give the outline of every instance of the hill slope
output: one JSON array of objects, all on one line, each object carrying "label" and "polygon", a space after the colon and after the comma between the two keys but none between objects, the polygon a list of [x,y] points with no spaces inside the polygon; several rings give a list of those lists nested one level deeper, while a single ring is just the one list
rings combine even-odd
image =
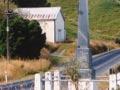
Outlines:
[{"label": "hill slope", "polygon": [[[101,39],[110,40],[120,36],[120,11],[119,13],[120,6],[113,1],[115,0],[89,0],[89,12],[90,18],[89,16],[90,20],[90,37],[93,39]],[[61,6],[63,10],[64,15],[66,19],[66,28],[68,36],[68,37],[73,38],[77,37],[76,36],[77,24],[77,10],[78,0],[49,0],[47,1],[51,2],[52,6]]]}]

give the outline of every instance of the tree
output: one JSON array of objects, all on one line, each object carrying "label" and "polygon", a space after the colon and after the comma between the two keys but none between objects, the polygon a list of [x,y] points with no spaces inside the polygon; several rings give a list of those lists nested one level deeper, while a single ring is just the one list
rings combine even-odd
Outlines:
[{"label": "tree", "polygon": [[66,68],[65,73],[70,76],[70,80],[71,79],[73,84],[75,85],[75,89],[78,90],[78,86],[79,80],[81,76],[80,75],[79,68],[80,70],[80,62],[76,60],[74,60],[69,63],[68,64]]},{"label": "tree", "polygon": [[50,6],[50,3],[47,2],[47,0],[13,0],[11,1],[18,5],[18,7],[43,7]]},{"label": "tree", "polygon": [[[11,57],[15,57],[28,58],[39,58],[40,54],[40,50],[44,47],[46,39],[46,38],[45,34],[42,34],[42,29],[40,27],[39,23],[36,21],[35,20],[31,21],[24,19],[23,18],[19,16],[14,15],[10,17],[10,32],[9,37],[10,45],[9,43],[10,47],[10,51]],[[6,55],[6,33],[5,29],[6,25],[6,21],[5,19],[1,21],[0,28],[0,51],[1,49],[0,54],[2,55]]]}]

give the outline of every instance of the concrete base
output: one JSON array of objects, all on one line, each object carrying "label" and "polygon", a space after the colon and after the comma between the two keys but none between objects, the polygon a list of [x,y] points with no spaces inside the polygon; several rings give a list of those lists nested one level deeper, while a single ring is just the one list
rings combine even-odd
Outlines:
[{"label": "concrete base", "polygon": [[97,85],[97,83],[89,79],[81,79],[79,82],[78,88],[80,89],[78,90],[98,90]]},{"label": "concrete base", "polygon": [[77,52],[76,56],[76,60],[79,61],[80,65],[80,70],[79,70],[81,78],[84,79],[84,78],[87,79],[95,77],[94,76],[93,71],[91,65],[92,67],[91,62],[92,58],[91,53],[89,48],[79,48],[78,46],[77,50],[76,54]]},{"label": "concrete base", "polygon": [[92,75],[91,77],[92,73],[91,69],[79,69],[80,78],[85,79],[91,79],[92,77]]},{"label": "concrete base", "polygon": [[[89,55],[90,51],[90,49],[88,48],[84,48],[78,47],[77,50],[77,58],[79,58],[82,54],[82,56],[86,55],[84,56]],[[89,58],[90,57],[86,58],[89,59]]]},{"label": "concrete base", "polygon": [[92,57],[90,51],[90,49],[88,48],[77,48],[76,57],[76,59],[80,62],[80,66],[82,69],[86,69],[91,68],[91,63]]}]

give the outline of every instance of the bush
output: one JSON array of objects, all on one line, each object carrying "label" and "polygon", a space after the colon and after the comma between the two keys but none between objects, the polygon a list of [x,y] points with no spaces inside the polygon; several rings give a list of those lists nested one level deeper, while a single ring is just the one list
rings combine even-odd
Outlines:
[{"label": "bush", "polygon": [[41,53],[41,54],[40,58],[49,59],[50,55],[50,53],[48,49],[44,48],[43,48],[40,53]]},{"label": "bush", "polygon": [[54,65],[58,65],[60,61],[61,58],[56,56],[51,56],[50,61],[51,59],[51,64]]},{"label": "bush", "polygon": [[74,59],[73,61],[69,63],[65,69],[66,69],[65,72],[66,74],[70,76],[70,78],[74,84],[76,89],[77,90],[78,90],[78,83],[81,76],[80,75],[79,68],[80,70],[80,62],[76,60],[76,62]]},{"label": "bush", "polygon": [[[45,32],[43,35],[42,33],[42,29],[41,29],[39,24],[38,22],[34,20],[30,21],[22,18],[22,17],[14,15],[10,17],[10,23],[9,21],[10,26],[9,39],[10,45],[9,43],[10,47],[10,53],[11,57],[15,57],[28,58],[39,58],[40,54],[40,50],[45,46],[46,38]],[[7,20],[3,19],[0,24],[0,48],[1,52],[0,50],[0,55],[1,55],[5,56],[6,54],[6,21]]]},{"label": "bush", "polygon": [[116,38],[115,41],[115,43],[120,44],[120,38]]}]

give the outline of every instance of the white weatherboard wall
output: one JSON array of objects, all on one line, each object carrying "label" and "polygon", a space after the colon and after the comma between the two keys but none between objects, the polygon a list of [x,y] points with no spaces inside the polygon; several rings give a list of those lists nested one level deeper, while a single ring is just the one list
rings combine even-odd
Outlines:
[{"label": "white weatherboard wall", "polygon": [[65,24],[63,16],[62,18],[62,13],[59,12],[56,20],[55,21],[55,28],[56,38],[56,42],[63,41],[65,40],[66,36],[66,32],[64,26],[65,28]]},{"label": "white weatherboard wall", "polygon": [[39,21],[41,27],[43,31],[43,33],[46,33],[46,38],[47,36],[46,41],[53,42],[54,44],[55,40],[54,36],[55,38],[54,33],[54,21],[52,20],[49,21],[45,20],[43,21]]}]

